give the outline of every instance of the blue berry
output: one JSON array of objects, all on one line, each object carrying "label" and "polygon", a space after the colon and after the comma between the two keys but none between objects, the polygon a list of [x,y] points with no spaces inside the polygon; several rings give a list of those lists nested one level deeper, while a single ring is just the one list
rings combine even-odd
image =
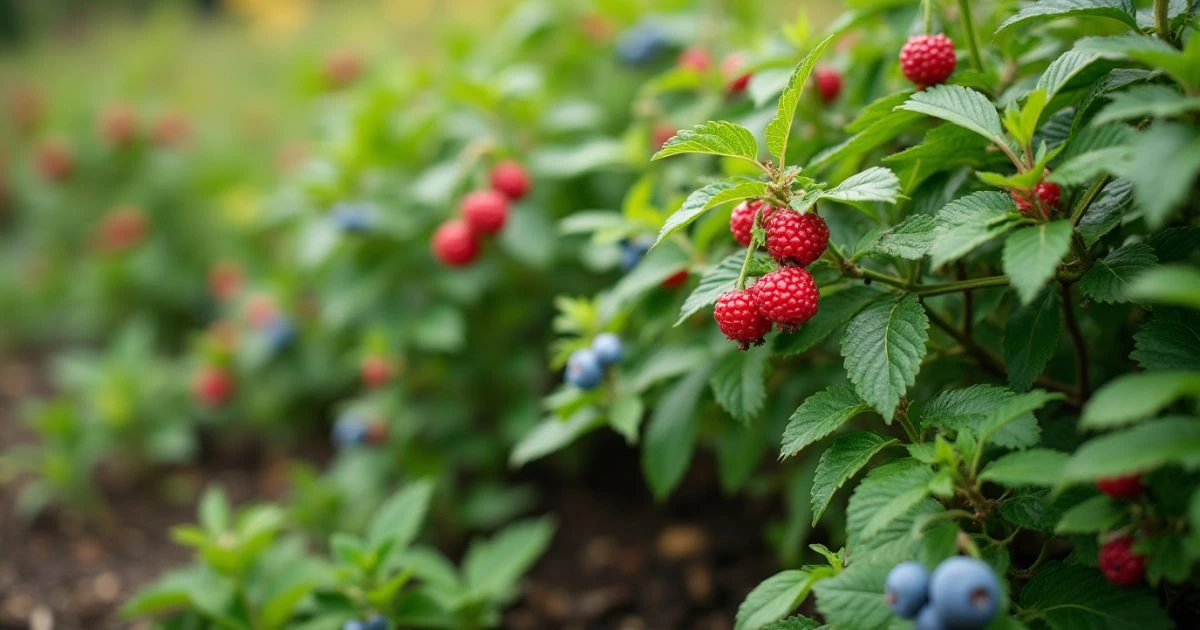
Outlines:
[{"label": "blue berry", "polygon": [[351,620],[342,625],[342,630],[368,630],[368,626],[361,621],[357,620]]},{"label": "blue berry", "polygon": [[566,371],[566,380],[580,389],[589,390],[594,388],[601,382],[604,373],[603,368],[595,353],[589,349],[582,349],[573,353],[568,360]]},{"label": "blue berry", "polygon": [[286,317],[275,317],[264,327],[262,331],[268,347],[273,351],[279,351],[287,347],[294,340],[296,332],[294,325]]},{"label": "blue berry", "polygon": [[365,630],[388,630],[388,621],[381,615],[376,614],[368,620],[365,626]]},{"label": "blue berry", "polygon": [[936,609],[931,605],[925,605],[916,616],[916,630],[947,630],[947,626],[938,615]]},{"label": "blue berry", "polygon": [[360,233],[368,231],[373,227],[374,221],[369,208],[361,204],[341,203],[333,207],[330,214],[332,221],[345,233]]},{"label": "blue berry", "polygon": [[961,556],[955,556],[944,561],[935,569],[930,584],[930,606],[936,610],[939,617],[947,626],[955,628],[981,628],[993,619],[997,613],[1001,597],[1001,591],[998,579],[989,565],[978,559]]},{"label": "blue berry", "polygon": [[642,22],[620,34],[616,47],[616,53],[618,58],[622,63],[633,66],[639,66],[649,63],[662,53],[667,43],[663,33],[654,23]]},{"label": "blue berry", "polygon": [[885,592],[886,602],[890,609],[899,616],[906,619],[913,619],[927,601],[930,576],[926,568],[920,562],[908,561],[896,565],[888,574],[885,584]]},{"label": "blue berry", "polygon": [[621,264],[622,270],[627,272],[637,265],[649,250],[653,244],[653,240],[648,237],[642,236],[631,240],[627,239],[621,241]]},{"label": "blue berry", "polygon": [[335,444],[340,447],[348,447],[366,443],[368,431],[367,423],[357,416],[347,414],[337,419],[332,431],[332,438]]},{"label": "blue berry", "polygon": [[597,359],[602,366],[610,366],[619,362],[623,355],[623,346],[620,338],[616,335],[612,333],[602,333],[593,338],[592,349],[595,354]]}]

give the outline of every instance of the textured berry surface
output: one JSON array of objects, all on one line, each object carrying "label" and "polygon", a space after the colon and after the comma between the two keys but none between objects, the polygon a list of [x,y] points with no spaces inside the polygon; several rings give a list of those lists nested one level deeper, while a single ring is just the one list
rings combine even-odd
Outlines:
[{"label": "textured berry surface", "polygon": [[531,187],[531,181],[527,172],[518,162],[507,160],[494,165],[490,175],[490,181],[492,189],[499,192],[512,201],[520,200],[527,195]]},{"label": "textured berry surface", "polygon": [[693,46],[682,51],[677,62],[679,67],[699,73],[707,72],[711,66],[712,62],[711,56],[706,49],[698,46]]},{"label": "textured berry surface", "polygon": [[603,378],[603,367],[595,352],[589,349],[576,350],[569,358],[565,374],[566,380],[571,384],[581,389],[588,390],[595,388]]},{"label": "textured berry surface", "polygon": [[812,318],[817,312],[819,295],[815,281],[807,270],[799,267],[782,267],[763,276],[754,284],[751,290],[760,311],[771,322],[786,329],[793,329],[802,325]]},{"label": "textured berry surface", "polygon": [[730,230],[737,242],[744,246],[749,246],[752,240],[752,233],[755,215],[761,209],[766,207],[769,214],[771,206],[765,206],[763,202],[755,200],[749,200],[736,205],[730,217]]},{"label": "textured berry surface", "polygon": [[378,388],[388,383],[392,376],[391,364],[386,357],[379,355],[372,355],[365,358],[361,366],[361,377],[365,385],[372,388]]},{"label": "textured berry surface", "polygon": [[915,618],[915,626],[916,630],[947,630],[947,626],[939,616],[935,608],[927,605],[921,609]]},{"label": "textured berry surface", "polygon": [[1099,552],[1098,560],[1100,569],[1108,580],[1115,585],[1124,587],[1138,584],[1143,580],[1145,573],[1145,562],[1143,557],[1132,550],[1136,539],[1129,536],[1121,536],[1113,539],[1103,545]]},{"label": "textured berry surface", "polygon": [[728,89],[729,93],[734,95],[742,93],[747,88],[748,84],[752,77],[751,73],[741,72],[747,63],[746,55],[739,53],[734,53],[729,55],[723,60],[721,68],[723,74],[728,82]]},{"label": "textured berry surface", "polygon": [[732,290],[723,294],[718,298],[714,310],[714,317],[722,333],[728,338],[739,343],[743,348],[750,344],[758,345],[763,342],[763,338],[771,329],[771,322],[761,314],[751,291]]},{"label": "textured berry surface", "polygon": [[464,198],[461,206],[463,217],[472,230],[478,234],[489,235],[494,234],[503,228],[507,220],[509,211],[508,201],[504,194],[493,190],[483,190],[470,193]]},{"label": "textured berry surface", "polygon": [[927,602],[930,577],[929,572],[923,564],[913,561],[899,563],[890,570],[885,582],[885,600],[889,608],[897,615],[906,619],[913,619]]},{"label": "textured berry surface", "polygon": [[899,57],[903,73],[913,83],[922,87],[940,84],[946,81],[954,71],[956,66],[956,58],[953,42],[943,34],[919,35],[911,37],[901,49]]},{"label": "textured berry surface", "polygon": [[592,349],[597,359],[603,367],[613,365],[619,362],[623,355],[623,345],[621,340],[616,334],[610,333],[601,333],[594,338],[592,344]]},{"label": "textured berry surface", "polygon": [[1145,489],[1140,475],[1135,474],[1126,476],[1118,477],[1103,478],[1096,481],[1096,485],[1099,490],[1110,497],[1117,499],[1131,499],[1141,495]]},{"label": "textured berry surface", "polygon": [[[1045,210],[1050,211],[1057,209],[1059,205],[1061,194],[1061,189],[1057,184],[1050,182],[1042,182],[1035,186],[1033,193],[1038,199]],[[1011,194],[1019,211],[1025,214],[1029,214],[1033,209],[1033,205],[1028,194],[1024,192],[1012,191]]]},{"label": "textured berry surface", "polygon": [[432,243],[433,251],[436,257],[443,263],[450,266],[464,266],[472,262],[478,254],[479,248],[477,237],[466,222],[462,220],[451,220],[442,224],[434,233]]},{"label": "textured berry surface", "polygon": [[769,254],[781,264],[805,266],[809,265],[823,254],[828,244],[829,231],[825,221],[814,212],[802,214],[792,211],[779,211],[771,213],[765,222],[767,250]]},{"label": "textured berry surface", "polygon": [[232,396],[235,390],[235,384],[231,375],[223,369],[213,366],[204,366],[197,374],[193,383],[193,392],[197,399],[206,406],[217,407],[224,405]]},{"label": "textured berry surface", "polygon": [[819,67],[814,70],[813,75],[819,98],[822,102],[827,104],[835,101],[840,94],[842,86],[842,76],[837,70],[829,67]]},{"label": "textured berry surface", "polygon": [[997,576],[988,564],[978,559],[962,556],[956,556],[943,561],[932,574],[929,591],[930,604],[936,611],[937,615],[947,626],[955,628],[981,628],[995,616],[999,608],[1001,590]]}]

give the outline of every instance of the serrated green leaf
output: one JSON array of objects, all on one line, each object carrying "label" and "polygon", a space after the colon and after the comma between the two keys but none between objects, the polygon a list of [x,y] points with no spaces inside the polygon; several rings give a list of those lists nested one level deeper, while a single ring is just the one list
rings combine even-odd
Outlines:
[{"label": "serrated green leaf", "polygon": [[869,405],[860,398],[850,386],[844,384],[833,386],[809,396],[796,410],[791,416],[782,436],[781,458],[793,456],[803,449],[835,431],[852,418],[869,409]]},{"label": "serrated green leaf", "polygon": [[894,626],[901,627],[898,619],[887,606],[884,595],[884,583],[892,565],[879,561],[863,561],[850,564],[847,568],[832,578],[819,582],[814,589],[817,599],[817,608],[831,626],[839,628],[854,628],[858,630],[878,630]]},{"label": "serrated green leaf", "polygon": [[814,584],[831,573],[829,568],[817,568],[782,571],[768,578],[759,584],[750,592],[739,606],[736,616],[735,630],[758,630],[794,611],[808,594]]},{"label": "serrated green leaf", "polygon": [[1010,385],[1016,390],[1027,390],[1043,371],[1057,349],[1062,329],[1062,303],[1056,291],[1050,289],[1042,292],[1033,302],[1018,309],[1008,318],[1003,341],[1004,359]]},{"label": "serrated green leaf", "polygon": [[1097,495],[1079,503],[1064,512],[1055,526],[1054,531],[1059,534],[1085,534],[1103,531],[1115,525],[1125,514],[1128,507],[1104,495]]},{"label": "serrated green leaf", "polygon": [[[968,429],[977,435],[982,435],[992,421],[1000,422],[1001,427],[990,438],[991,443],[1007,448],[1026,448],[1036,444],[1040,436],[1037,420],[1030,411],[1014,416],[992,418],[993,414],[1021,408],[1022,404],[1011,402],[1018,396],[1005,388],[989,385],[976,385],[967,388],[943,392],[918,409],[922,427],[932,426],[955,432]],[[1036,402],[1041,397],[1035,394],[1027,403]]]},{"label": "serrated green leaf", "polygon": [[[1063,395],[1039,390],[1033,390],[1023,394],[1018,394],[1000,401],[990,412],[980,424],[976,432],[981,446],[990,442],[1003,446],[1014,443],[1011,435],[1000,433],[1010,424],[1031,416],[1033,412],[1050,402],[1062,399]],[[1015,443],[1017,449],[1036,443],[1038,435],[1036,432]],[[993,441],[993,437],[1001,438]]]},{"label": "serrated green leaf", "polygon": [[1164,370],[1177,369],[1200,370],[1200,313],[1175,309],[1161,308],[1155,310],[1154,317],[1134,336],[1136,349],[1129,355],[1145,369],[1152,370]]},{"label": "serrated green leaf", "polygon": [[1087,16],[1107,18],[1118,21],[1133,29],[1138,29],[1135,8],[1130,0],[1041,0],[1027,6],[1015,15],[1004,21],[994,32],[998,34],[1011,27],[1033,21],[1071,17]]},{"label": "serrated green leaf", "polygon": [[903,184],[903,190],[910,194],[929,177],[938,172],[962,166],[981,167],[989,158],[986,149],[990,144],[987,140],[970,131],[949,123],[944,123],[927,132],[921,143],[887,157],[883,161],[894,165]]},{"label": "serrated green leaf", "polygon": [[820,152],[809,161],[808,169],[821,169],[834,162],[855,158],[880,147],[912,128],[913,123],[921,118],[920,114],[902,110],[891,111],[906,100],[909,93],[901,93],[883,97],[865,108],[861,116],[846,129],[853,135],[842,142]]},{"label": "serrated green leaf", "polygon": [[1176,117],[1187,112],[1200,110],[1200,97],[1192,97],[1186,96],[1170,86],[1153,84],[1155,85],[1137,85],[1109,95],[1110,102],[1092,120],[1093,126],[1115,121],[1134,120],[1145,118],[1161,118]]},{"label": "serrated green leaf", "polygon": [[823,626],[820,623],[810,618],[799,616],[795,616],[777,621],[764,626],[762,630],[817,630]]},{"label": "serrated green leaf", "polygon": [[710,154],[743,159],[753,162],[757,162],[758,146],[753,134],[747,129],[738,124],[726,121],[710,121],[686,130],[682,130],[666,142],[651,160],[657,160],[675,155],[690,153]]},{"label": "serrated green leaf", "polygon": [[1000,118],[993,104],[981,93],[962,86],[944,84],[931,87],[914,94],[900,107],[905,110],[924,114],[947,121],[978,134],[998,145],[1005,145]]},{"label": "serrated green leaf", "polygon": [[1200,467],[1200,419],[1185,417],[1165,417],[1092,439],[1080,446],[1063,469],[1063,484],[1148,472],[1169,465],[1178,465],[1190,470]]},{"label": "serrated green leaf", "polygon": [[716,182],[707,185],[689,195],[679,210],[672,214],[663,225],[654,244],[656,246],[674,233],[686,227],[702,215],[705,211],[725,203],[762,196],[766,190],[766,184],[762,182],[742,182],[735,184],[728,182]]},{"label": "serrated green leaf", "polygon": [[1077,229],[1086,246],[1090,247],[1120,224],[1122,219],[1131,206],[1133,199],[1133,188],[1131,183],[1125,180],[1117,179],[1106,184],[1099,195],[1091,204],[1078,223]]},{"label": "serrated green leaf", "polygon": [[1159,370],[1120,376],[1099,389],[1084,407],[1080,426],[1091,429],[1105,429],[1125,425],[1152,417],[1183,396],[1200,396],[1200,372],[1183,370]]},{"label": "serrated green leaf", "polygon": [[736,419],[745,423],[756,417],[761,410],[766,397],[765,382],[770,355],[769,348],[762,347],[740,352],[728,352],[714,370],[710,378],[710,383],[717,403]]},{"label": "serrated green leaf", "polygon": [[1167,630],[1175,626],[1159,607],[1155,598],[1143,589],[1123,589],[1110,584],[1097,569],[1076,565],[1052,562],[1039,569],[1031,581],[1020,592],[1020,602],[1022,609],[1038,615],[1054,630],[1115,630],[1136,628],[1140,630]]},{"label": "serrated green leaf", "polygon": [[874,201],[888,203],[895,203],[900,190],[900,181],[891,170],[881,167],[873,167],[851,176],[833,188],[822,193],[819,197],[849,203]]},{"label": "serrated green leaf", "polygon": [[1189,307],[1195,309],[1200,309],[1200,270],[1182,265],[1168,265],[1149,270],[1135,279],[1128,292],[1131,301],[1142,303],[1156,303]]},{"label": "serrated green leaf", "polygon": [[1107,303],[1122,303],[1131,301],[1130,289],[1137,277],[1156,266],[1157,259],[1152,248],[1144,243],[1132,243],[1112,251],[1098,262],[1081,278],[1080,286],[1084,294],[1098,302]]},{"label": "serrated green leaf", "polygon": [[1008,454],[989,463],[980,474],[979,479],[986,481],[990,481],[1011,487],[1031,485],[1050,487],[1056,486],[1061,478],[1061,472],[1069,457],[1066,453],[1045,449],[1037,448]]},{"label": "serrated green leaf", "polygon": [[860,396],[874,407],[889,423],[900,398],[913,383],[926,352],[929,320],[915,295],[908,294],[898,300],[876,303],[864,309],[850,321],[842,338],[842,352],[847,373]]},{"label": "serrated green leaf", "polygon": [[1048,99],[1052,100],[1058,93],[1074,79],[1088,69],[1091,64],[1101,58],[1099,54],[1072,50],[1068,50],[1053,61],[1039,78],[1035,87],[1046,90]]},{"label": "serrated green leaf", "polygon": [[815,471],[811,492],[813,523],[814,527],[832,499],[835,492],[860,470],[879,452],[891,445],[898,444],[898,440],[884,438],[875,433],[862,431],[847,434],[836,438],[821,456]]},{"label": "serrated green leaf", "polygon": [[1011,523],[1027,529],[1043,532],[1053,532],[1063,513],[1095,494],[1095,489],[1077,486],[1056,494],[1045,488],[1028,488],[1016,490],[1011,497],[1001,502],[999,508],[1001,515]]},{"label": "serrated green leaf", "polygon": [[817,44],[795,68],[779,98],[775,117],[767,124],[765,134],[768,151],[778,159],[781,166],[785,164],[786,150],[798,103],[802,92],[817,61],[834,37],[830,35]]},{"label": "serrated green leaf", "polygon": [[933,216],[920,214],[910,216],[898,225],[880,234],[870,246],[866,249],[866,253],[878,253],[896,256],[911,260],[919,260],[928,252],[934,242],[937,225],[937,221]]},{"label": "serrated green leaf", "polygon": [[[1131,181],[1135,188],[1135,198],[1145,214],[1146,220],[1152,230],[1160,227],[1175,209],[1186,200],[1192,183],[1200,166],[1200,131],[1188,125],[1170,122],[1159,122],[1139,133],[1130,144],[1127,159],[1114,161],[1110,168],[1113,174]],[[1171,156],[1170,160],[1160,159],[1165,155]]]},{"label": "serrated green leaf", "polygon": [[1007,237],[1003,252],[1003,267],[1023,304],[1028,304],[1035,298],[1049,279],[1053,277],[1058,266],[1070,248],[1072,229],[1071,221],[1059,220],[1019,229]]},{"label": "serrated green leaf", "polygon": [[934,234],[934,241],[929,253],[935,268],[964,256],[986,242],[1006,233],[1020,222],[1021,218],[1010,195],[995,191],[985,191],[971,194],[955,200],[943,207],[936,216],[938,226]]},{"label": "serrated green leaf", "polygon": [[869,541],[898,519],[915,508],[928,492],[929,483],[935,474],[928,466],[914,459],[907,458],[885,464],[870,471],[866,477],[854,490],[847,509],[847,531],[851,533],[848,543],[851,553],[859,553],[854,544]]},{"label": "serrated green leaf", "polygon": [[642,469],[648,483],[659,500],[668,496],[683,478],[693,454],[699,417],[694,412],[708,379],[708,369],[702,367],[685,376],[667,391],[654,410],[646,430],[642,452]]}]

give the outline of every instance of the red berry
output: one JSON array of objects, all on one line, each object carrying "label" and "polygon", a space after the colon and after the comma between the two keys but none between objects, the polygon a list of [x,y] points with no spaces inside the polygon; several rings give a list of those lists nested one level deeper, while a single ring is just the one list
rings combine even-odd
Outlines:
[{"label": "red berry", "polygon": [[200,402],[209,407],[218,407],[224,405],[231,397],[235,390],[235,383],[230,373],[224,369],[214,366],[205,366],[197,373],[193,385],[193,393]]},{"label": "red berry", "polygon": [[842,78],[840,73],[834,68],[823,66],[815,69],[814,73],[814,77],[819,97],[822,102],[827,104],[836,100],[840,93],[842,85]]},{"label": "red berry", "polygon": [[751,73],[745,73],[741,72],[742,68],[746,65],[746,56],[742,53],[734,53],[726,56],[722,63],[722,72],[728,82],[728,89],[729,93],[735,95],[744,91],[747,87],[752,75]]},{"label": "red berry", "polygon": [[782,267],[763,276],[752,286],[751,291],[761,313],[769,320],[787,330],[792,330],[802,325],[815,316],[818,310],[819,293],[814,279],[808,271],[800,267]]},{"label": "red berry", "polygon": [[457,267],[464,266],[472,262],[479,253],[479,245],[477,236],[466,222],[460,219],[454,219],[441,224],[433,235],[432,245],[435,256],[446,265]]},{"label": "red berry", "polygon": [[903,74],[919,88],[944,83],[954,71],[956,66],[956,57],[953,42],[943,34],[935,35],[917,35],[910,38],[901,49],[899,57]]},{"label": "red berry", "polygon": [[661,284],[662,287],[669,289],[678,287],[685,283],[689,277],[689,270],[683,269],[664,280]]},{"label": "red berry", "polygon": [[733,290],[722,294],[718,299],[714,311],[714,317],[722,333],[731,340],[739,342],[739,346],[744,350],[749,344],[762,345],[764,336],[771,330],[771,323],[759,310],[752,292],[748,290],[741,291]]},{"label": "red berry", "polygon": [[179,145],[186,141],[191,132],[190,123],[184,115],[178,112],[167,112],[155,121],[150,132],[151,138],[158,147],[170,147]]},{"label": "red berry", "polygon": [[218,301],[228,301],[239,293],[244,283],[244,277],[240,267],[232,261],[219,261],[210,270],[208,280],[210,291]]},{"label": "red berry", "polygon": [[1142,483],[1141,476],[1136,474],[1126,476],[1097,479],[1096,484],[1097,488],[1105,494],[1113,498],[1126,500],[1135,498],[1143,493],[1145,489]]},{"label": "red berry", "polygon": [[471,230],[478,234],[485,235],[491,235],[502,229],[507,220],[509,210],[507,197],[496,190],[483,190],[470,193],[463,199],[461,206],[463,217]]},{"label": "red berry", "polygon": [[513,201],[523,198],[529,191],[531,184],[529,175],[521,165],[514,161],[502,161],[494,166],[490,174],[491,187]]},{"label": "red berry", "polygon": [[707,72],[710,67],[712,62],[710,53],[704,48],[697,46],[693,46],[688,48],[681,52],[677,63],[681,68],[691,70],[698,73],[702,73]]},{"label": "red berry", "polygon": [[116,104],[109,107],[102,114],[99,123],[99,131],[102,138],[111,146],[124,146],[133,140],[137,132],[137,123],[135,114],[131,108],[125,105]]},{"label": "red berry", "polygon": [[60,182],[70,177],[74,169],[74,156],[69,146],[59,140],[49,140],[38,148],[36,159],[38,169],[43,178],[55,182]]},{"label": "red berry", "polygon": [[657,151],[663,147],[671,138],[675,136],[678,130],[674,126],[662,124],[655,127],[652,133],[652,150]]},{"label": "red berry", "polygon": [[1135,542],[1134,538],[1130,536],[1121,536],[1112,539],[1102,546],[1099,552],[1099,567],[1107,579],[1115,585],[1124,587],[1136,585],[1143,580],[1145,572],[1145,562],[1142,556],[1134,552],[1132,548]]},{"label": "red berry", "polygon": [[[1041,182],[1034,187],[1034,192],[1044,209],[1048,212],[1058,208],[1061,195],[1061,189],[1057,184],[1050,182]],[[1010,192],[1019,211],[1025,214],[1030,214],[1033,209],[1029,193],[1014,190]]]},{"label": "red berry", "polygon": [[[752,232],[755,216],[764,206],[763,202],[756,200],[748,200],[737,205],[732,212],[730,222],[730,230],[737,242],[744,246],[749,246],[752,240]],[[774,209],[770,206],[766,206],[768,215]]]},{"label": "red berry", "polygon": [[392,373],[391,365],[386,357],[378,355],[372,355],[363,360],[361,367],[361,375],[362,379],[367,386],[371,388],[377,388],[383,386],[391,379]]},{"label": "red berry", "polygon": [[819,258],[825,252],[829,238],[829,231],[825,222],[814,211],[802,214],[789,210],[781,210],[770,214],[765,221],[766,237],[766,244],[769,254],[781,264],[788,265],[806,266]]},{"label": "red berry", "polygon": [[112,211],[103,218],[97,229],[96,240],[100,250],[107,253],[115,253],[125,251],[134,247],[145,237],[149,230],[149,225],[147,219],[137,207],[127,206]]}]

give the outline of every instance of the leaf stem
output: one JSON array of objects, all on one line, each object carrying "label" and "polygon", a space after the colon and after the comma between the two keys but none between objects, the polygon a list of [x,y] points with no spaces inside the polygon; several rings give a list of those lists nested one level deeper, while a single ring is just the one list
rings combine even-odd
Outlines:
[{"label": "leaf stem", "polygon": [[1169,0],[1154,0],[1154,15],[1156,32],[1159,38],[1170,44],[1172,41],[1171,32],[1169,22]]},{"label": "leaf stem", "polygon": [[[966,35],[973,62],[977,70],[984,71],[984,67],[977,39],[974,28],[969,4],[969,0],[958,0],[963,29]],[[1166,0],[1156,0],[1157,2]]]},{"label": "leaf stem", "polygon": [[1090,389],[1088,367],[1088,356],[1086,344],[1079,325],[1071,298],[1070,286],[1062,281],[1060,288],[1062,299],[1062,309],[1065,323],[1074,348],[1078,388],[1081,398],[1088,398]]},{"label": "leaf stem", "polygon": [[1082,216],[1092,204],[1109,181],[1110,175],[1104,175],[1093,184],[1087,191],[1083,197],[1073,210],[1070,218],[1072,226],[1077,226]]},{"label": "leaf stem", "polygon": [[923,0],[924,18],[924,34],[928,35],[932,34],[933,28],[933,4],[934,0]]},{"label": "leaf stem", "polygon": [[746,253],[736,286],[737,290],[741,291],[745,290],[745,284],[747,277],[750,263],[757,248],[757,242],[752,241],[750,246],[746,247]]},{"label": "leaf stem", "polygon": [[920,296],[926,297],[961,291],[969,291],[974,289],[1003,286],[1007,286],[1009,282],[1007,276],[999,275],[950,282],[925,285],[918,285],[913,287],[913,292]]}]

